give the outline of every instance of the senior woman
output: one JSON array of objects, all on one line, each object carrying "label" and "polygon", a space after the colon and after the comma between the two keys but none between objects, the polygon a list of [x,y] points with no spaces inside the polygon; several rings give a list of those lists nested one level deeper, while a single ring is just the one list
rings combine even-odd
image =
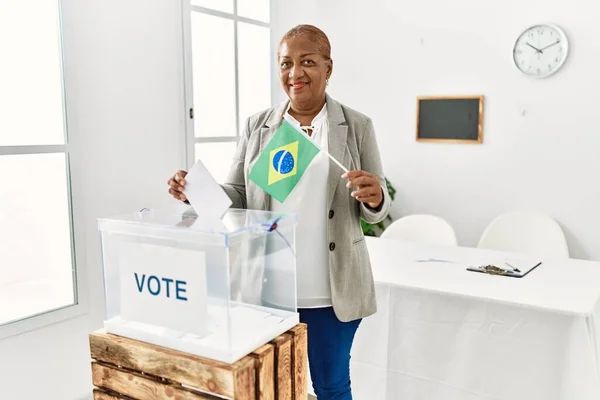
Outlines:
[{"label": "senior woman", "polygon": [[[313,387],[319,400],[351,399],[350,370],[350,355],[353,338],[362,319],[376,312],[375,288],[368,253],[361,227],[360,218],[375,224],[386,217],[390,203],[373,126],[370,118],[332,99],[325,91],[333,70],[330,41],[321,30],[311,25],[299,25],[287,32],[280,41],[278,57],[281,84],[289,99],[280,105],[265,110],[249,118],[239,143],[227,181],[222,186],[232,201],[233,207],[297,213],[297,289],[300,320],[308,325],[308,356]],[[265,146],[281,124],[284,118],[300,127],[316,142],[350,171],[346,173],[323,152],[314,159],[295,188],[282,204],[273,199],[248,178],[249,171]],[[186,171],[178,171],[169,181],[169,192],[177,199],[187,201],[184,192]]]}]

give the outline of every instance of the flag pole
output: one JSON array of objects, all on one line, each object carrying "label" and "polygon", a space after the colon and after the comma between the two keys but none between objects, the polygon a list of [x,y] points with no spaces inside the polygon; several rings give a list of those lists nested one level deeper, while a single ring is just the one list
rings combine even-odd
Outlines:
[{"label": "flag pole", "polygon": [[[325,152],[329,158],[341,168],[345,173],[349,172],[350,171],[346,168],[336,159],[328,152]],[[323,151],[322,148],[321,151]]]},{"label": "flag pole", "polygon": [[321,151],[322,151],[337,165],[346,173],[350,171],[345,167],[335,158],[327,151],[324,151],[322,147],[317,144],[307,133],[295,124],[289,121],[287,117],[284,114],[283,118],[293,127],[300,133],[302,134],[310,140],[312,144],[316,147]]}]

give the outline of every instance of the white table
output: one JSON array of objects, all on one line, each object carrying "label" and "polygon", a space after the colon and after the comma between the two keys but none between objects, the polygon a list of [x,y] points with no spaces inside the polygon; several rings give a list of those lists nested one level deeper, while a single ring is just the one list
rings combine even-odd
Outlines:
[{"label": "white table", "polygon": [[[369,400],[593,400],[600,400],[600,325],[600,263],[577,260],[546,260],[526,277],[519,279],[465,271],[468,265],[500,262],[515,255],[464,247],[442,247],[375,238],[366,238],[377,285],[378,313],[362,322],[356,337],[351,360],[354,399]],[[419,262],[415,260],[440,259],[453,262]]]}]

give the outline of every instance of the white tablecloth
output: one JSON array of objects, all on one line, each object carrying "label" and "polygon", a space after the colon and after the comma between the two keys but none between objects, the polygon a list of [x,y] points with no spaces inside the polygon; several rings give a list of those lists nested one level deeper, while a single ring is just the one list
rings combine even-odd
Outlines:
[{"label": "white tablecloth", "polygon": [[[352,355],[351,370],[354,398],[360,400],[593,400],[600,399],[599,339],[600,295],[600,263],[577,260],[542,260],[542,265],[521,279],[465,271],[467,265],[498,262],[513,255],[471,248],[435,246],[373,238],[367,238],[374,273],[377,284],[378,313],[364,320],[357,333]],[[448,263],[415,261],[431,258],[452,261]]]}]

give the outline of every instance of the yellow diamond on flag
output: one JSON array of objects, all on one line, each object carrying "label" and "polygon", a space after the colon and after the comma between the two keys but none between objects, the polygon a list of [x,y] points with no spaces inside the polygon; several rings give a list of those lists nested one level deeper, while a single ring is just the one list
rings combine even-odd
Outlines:
[{"label": "yellow diamond on flag", "polygon": [[268,185],[271,185],[282,180],[296,175],[297,171],[298,145],[298,141],[293,142],[270,151],[268,177]]},{"label": "yellow diamond on flag", "polygon": [[299,182],[310,163],[321,150],[305,133],[284,119],[281,125],[261,152],[259,157],[249,172],[249,180],[279,202],[283,203]]}]

